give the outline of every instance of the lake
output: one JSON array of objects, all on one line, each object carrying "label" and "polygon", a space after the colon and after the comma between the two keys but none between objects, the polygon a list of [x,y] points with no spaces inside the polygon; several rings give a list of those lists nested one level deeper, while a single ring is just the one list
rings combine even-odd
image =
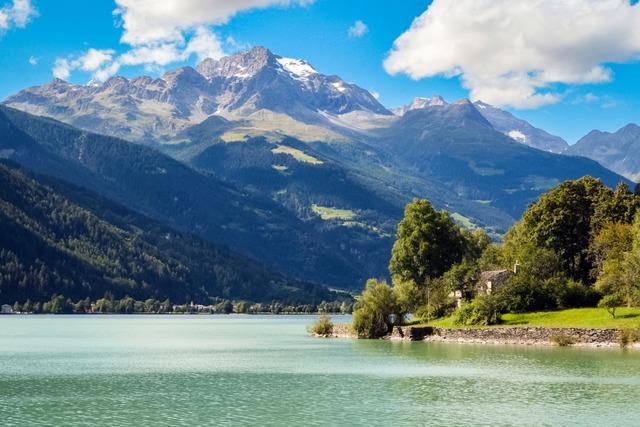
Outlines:
[{"label": "lake", "polygon": [[[640,352],[611,349],[544,348],[507,346],[326,339],[310,338],[304,329],[315,317],[311,316],[95,316],[0,316],[0,425],[285,425],[488,426],[563,425],[624,426],[640,424]],[[333,320],[348,322],[350,318],[337,316]]]}]

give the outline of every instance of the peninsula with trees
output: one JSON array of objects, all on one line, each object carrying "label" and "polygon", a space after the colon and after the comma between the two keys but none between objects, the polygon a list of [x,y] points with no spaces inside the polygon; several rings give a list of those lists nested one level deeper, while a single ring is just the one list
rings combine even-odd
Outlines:
[{"label": "peninsula with trees", "polygon": [[[581,339],[580,335],[587,329],[593,342],[616,340],[625,345],[636,340],[640,319],[640,196],[623,183],[613,191],[596,178],[584,177],[565,182],[550,190],[529,207],[500,243],[493,243],[484,231],[461,228],[446,211],[437,211],[428,201],[417,199],[406,206],[404,217],[398,227],[389,267],[392,283],[371,278],[354,307],[352,332],[360,338],[413,335],[413,339],[421,339],[443,331],[454,339],[465,340],[461,330],[476,331],[468,335],[471,342],[533,342],[546,341],[566,345]],[[518,330],[535,336],[531,339],[513,339]],[[337,328],[335,336],[346,328]],[[547,329],[542,335],[535,329]]]}]

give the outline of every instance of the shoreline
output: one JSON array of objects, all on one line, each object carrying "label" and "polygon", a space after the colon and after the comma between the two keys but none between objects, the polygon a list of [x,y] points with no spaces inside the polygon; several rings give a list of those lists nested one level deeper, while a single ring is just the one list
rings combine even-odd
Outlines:
[{"label": "shoreline", "polygon": [[[621,346],[621,338],[624,332],[619,329],[595,328],[567,328],[523,326],[504,326],[477,328],[449,328],[425,326],[394,326],[392,333],[383,338],[393,341],[416,341],[473,344],[494,345],[549,346],[585,347],[590,348],[626,348],[640,349],[640,342],[629,342],[626,346]],[[354,339],[359,339],[349,324],[336,324],[332,333],[331,338]]]}]

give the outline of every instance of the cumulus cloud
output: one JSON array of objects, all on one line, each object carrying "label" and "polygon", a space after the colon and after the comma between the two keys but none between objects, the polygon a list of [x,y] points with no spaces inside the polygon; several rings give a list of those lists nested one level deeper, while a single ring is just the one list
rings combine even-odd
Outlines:
[{"label": "cumulus cloud", "polygon": [[303,5],[310,4],[314,0],[164,0],[160,3],[156,0],[115,0],[118,7],[115,12],[117,16],[121,17],[124,30],[122,37],[123,42],[132,45],[138,45],[162,42],[175,42],[183,40],[183,33],[203,25],[218,25],[226,22],[237,13],[245,10],[275,6]]},{"label": "cumulus cloud", "polygon": [[437,76],[458,77],[469,91],[471,99],[484,101],[494,105],[521,108],[532,108],[560,101],[561,95],[553,87],[559,84],[569,85],[607,82],[613,78],[607,63],[632,61],[640,58],[640,5],[629,0],[434,0],[424,13],[414,20],[410,28],[397,39],[384,63],[385,69],[392,74],[404,73],[415,79]]},{"label": "cumulus cloud", "polygon": [[348,36],[352,38],[359,38],[363,36],[367,33],[369,29],[367,25],[362,21],[358,20],[354,22],[354,23],[348,30]]},{"label": "cumulus cloud", "polygon": [[212,28],[226,22],[234,15],[245,10],[275,6],[306,5],[311,3],[315,0],[164,0],[160,2],[156,0],[115,0],[117,7],[113,14],[120,20],[119,25],[123,30],[121,42],[129,46],[122,55],[114,56],[114,51],[90,49],[83,56],[88,55],[93,50],[92,59],[100,63],[92,71],[81,65],[81,58],[75,59],[63,58],[56,61],[53,72],[56,77],[67,79],[73,70],[79,69],[93,72],[93,79],[103,81],[114,75],[121,67],[141,65],[150,70],[155,70],[175,62],[184,61],[195,55],[200,60],[207,58],[217,59],[225,55],[223,44]]},{"label": "cumulus cloud", "polygon": [[111,76],[117,72],[120,66],[118,62],[114,60],[115,50],[101,50],[90,48],[80,56],[76,57],[59,58],[54,62],[53,73],[54,77],[64,80],[68,80],[71,74],[75,70],[80,70],[93,73],[95,78],[99,80],[103,80]]},{"label": "cumulus cloud", "polygon": [[37,65],[39,60],[34,56],[30,56],[28,60],[29,64],[33,65],[31,66],[35,66]]},{"label": "cumulus cloud", "polygon": [[37,13],[36,9],[31,2],[31,0],[14,0],[10,3],[6,4],[0,8],[0,31],[5,31],[14,27],[17,28],[24,28]]},{"label": "cumulus cloud", "polygon": [[64,58],[57,58],[55,61],[54,66],[52,71],[55,78],[64,80],[68,80],[71,74],[72,68],[69,60]]}]

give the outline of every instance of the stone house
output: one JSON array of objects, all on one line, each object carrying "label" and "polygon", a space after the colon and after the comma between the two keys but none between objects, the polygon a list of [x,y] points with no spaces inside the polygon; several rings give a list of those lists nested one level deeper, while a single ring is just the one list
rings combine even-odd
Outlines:
[{"label": "stone house", "polygon": [[495,270],[493,271],[485,271],[481,273],[475,289],[476,293],[481,293],[490,294],[494,291],[500,288],[514,273],[509,270]]},{"label": "stone house", "polygon": [[457,290],[450,293],[449,297],[454,299],[458,308],[459,308],[465,299],[470,299],[474,296],[481,293],[486,294],[490,294],[505,284],[509,278],[518,273],[519,265],[517,261],[512,271],[505,269],[501,270],[485,271],[481,272],[479,277],[472,292],[460,290]]}]

